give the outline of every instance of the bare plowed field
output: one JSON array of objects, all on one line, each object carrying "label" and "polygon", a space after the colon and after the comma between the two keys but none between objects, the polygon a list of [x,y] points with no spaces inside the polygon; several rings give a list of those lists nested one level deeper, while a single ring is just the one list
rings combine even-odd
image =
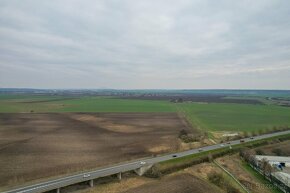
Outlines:
[{"label": "bare plowed field", "polygon": [[111,164],[142,157],[167,152],[176,151],[180,146],[178,139],[179,130],[188,129],[175,113],[65,113],[43,113],[39,114],[29,113],[6,114],[0,114],[0,187],[4,187],[38,179],[50,177]]}]

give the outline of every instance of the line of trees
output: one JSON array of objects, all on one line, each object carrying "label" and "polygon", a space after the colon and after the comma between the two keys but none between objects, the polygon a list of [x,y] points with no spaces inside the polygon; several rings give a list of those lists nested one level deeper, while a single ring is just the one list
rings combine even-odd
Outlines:
[{"label": "line of trees", "polygon": [[284,192],[290,192],[290,188],[283,182],[275,177],[275,175],[272,175],[272,173],[277,171],[277,168],[273,167],[275,168],[272,167],[268,160],[264,159],[258,161],[255,157],[254,151],[249,149],[244,149],[240,151],[240,156],[247,162],[263,175],[263,176],[278,188]]},{"label": "line of trees", "polygon": [[222,143],[226,141],[234,140],[238,140],[243,138],[252,137],[260,135],[273,133],[282,131],[286,131],[290,129],[288,126],[284,126],[276,127],[275,126],[271,128],[261,129],[254,131],[246,131],[242,132],[242,134],[231,137],[229,136],[225,137],[221,142]]},{"label": "line of trees", "polygon": [[271,128],[262,129],[256,130],[258,131],[246,132],[247,131],[243,132],[243,136],[246,137],[256,136],[259,135],[271,133],[282,131],[285,131],[290,129],[286,124],[285,126],[281,126],[277,127],[275,126]]},{"label": "line of trees", "polygon": [[258,169],[262,172],[264,176],[271,177],[272,172],[276,171],[275,170],[271,165],[267,159],[263,158],[262,160],[258,161],[255,156],[256,156],[254,151],[250,149],[243,149],[241,150],[240,151],[240,155],[244,160],[257,169]]}]

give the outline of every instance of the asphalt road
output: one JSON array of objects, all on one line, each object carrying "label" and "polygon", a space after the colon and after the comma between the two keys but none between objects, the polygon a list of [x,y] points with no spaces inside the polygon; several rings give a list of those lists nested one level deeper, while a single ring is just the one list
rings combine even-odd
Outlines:
[{"label": "asphalt road", "polygon": [[281,135],[290,134],[290,130],[286,131],[274,133],[257,136],[256,135],[253,139],[249,138],[243,138],[244,142],[239,141],[241,140],[230,141],[230,144],[225,143],[223,144],[218,144],[190,150],[182,152],[174,153],[166,155],[159,156],[151,158],[146,158],[135,161],[130,162],[109,167],[104,168],[89,172],[77,174],[78,175],[69,176],[33,185],[4,192],[5,193],[34,193],[43,192],[74,184],[81,182],[86,181],[97,178],[111,175],[123,172],[134,170],[144,166],[141,162],[145,162],[149,165],[177,158],[208,151],[213,150],[225,148],[229,148],[230,146],[257,140],[264,139]]}]

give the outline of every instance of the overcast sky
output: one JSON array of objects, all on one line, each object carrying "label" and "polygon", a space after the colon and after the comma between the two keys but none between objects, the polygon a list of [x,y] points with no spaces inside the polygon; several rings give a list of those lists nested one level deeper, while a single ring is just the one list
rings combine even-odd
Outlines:
[{"label": "overcast sky", "polygon": [[184,88],[201,89],[217,88],[256,89],[290,89],[290,0],[265,0],[229,1],[215,0],[210,1],[202,0],[162,0],[114,0],[49,0],[45,1],[35,0],[0,0],[0,87],[59,88],[117,88],[131,89],[172,88],[179,89]]}]

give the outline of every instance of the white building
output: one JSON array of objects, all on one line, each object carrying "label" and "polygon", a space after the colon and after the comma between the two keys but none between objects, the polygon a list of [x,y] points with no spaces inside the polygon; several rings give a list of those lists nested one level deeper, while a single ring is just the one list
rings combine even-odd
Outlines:
[{"label": "white building", "polygon": [[265,159],[272,165],[279,165],[279,164],[283,166],[284,167],[290,167],[290,157],[274,156],[268,156],[260,155],[256,155],[255,157],[257,161],[261,161],[261,160]]},{"label": "white building", "polygon": [[290,174],[283,172],[274,172],[272,175],[282,182],[287,186],[290,187]]},{"label": "white building", "polygon": [[271,166],[278,168],[276,169],[280,168],[280,171],[273,172],[272,175],[274,177],[284,185],[282,187],[281,184],[278,186],[282,191],[286,193],[289,192],[290,188],[290,157],[274,156],[268,156],[260,155],[256,155],[255,157],[257,161],[256,164],[259,165],[263,159],[267,160]]}]

